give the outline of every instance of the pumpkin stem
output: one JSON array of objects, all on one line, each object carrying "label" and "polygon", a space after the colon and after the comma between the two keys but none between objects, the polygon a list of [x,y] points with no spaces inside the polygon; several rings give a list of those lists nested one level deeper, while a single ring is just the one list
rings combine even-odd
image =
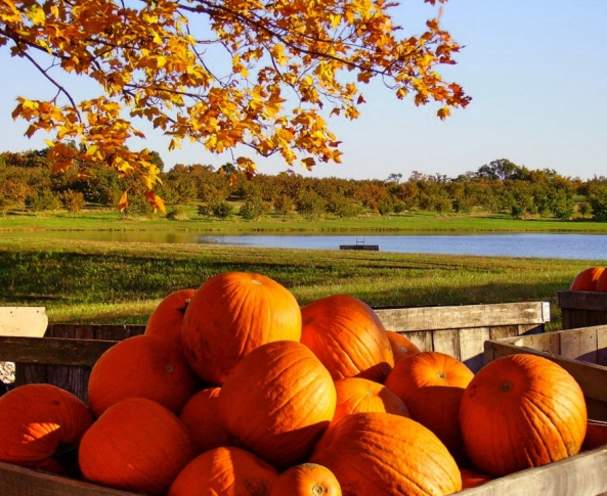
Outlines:
[{"label": "pumpkin stem", "polygon": [[510,392],[512,389],[512,384],[509,382],[503,382],[500,386],[500,391],[505,392]]},{"label": "pumpkin stem", "polygon": [[312,488],[312,495],[315,496],[323,496],[325,493],[325,489],[319,484],[314,484]]}]

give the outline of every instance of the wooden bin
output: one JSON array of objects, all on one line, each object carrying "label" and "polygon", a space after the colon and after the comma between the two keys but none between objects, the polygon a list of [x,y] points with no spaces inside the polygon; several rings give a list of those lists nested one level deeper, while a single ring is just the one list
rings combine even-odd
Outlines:
[{"label": "wooden bin", "polygon": [[579,291],[562,291],[557,293],[559,306],[561,310],[563,322],[563,329],[570,329],[579,328],[603,324],[607,324],[607,292]]}]

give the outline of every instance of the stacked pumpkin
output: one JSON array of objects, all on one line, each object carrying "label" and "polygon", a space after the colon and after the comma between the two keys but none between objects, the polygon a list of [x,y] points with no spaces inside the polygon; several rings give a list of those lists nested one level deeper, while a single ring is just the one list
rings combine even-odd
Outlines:
[{"label": "stacked pumpkin", "polygon": [[607,292],[607,268],[603,267],[591,267],[579,273],[575,278],[570,287],[570,291],[592,291]]},{"label": "stacked pumpkin", "polygon": [[78,447],[78,468],[85,479],[112,487],[155,495],[184,496],[224,495],[229,496],[447,495],[509,472],[558,460],[577,453],[585,436],[586,412],[582,391],[567,372],[543,358],[516,355],[492,362],[475,377],[462,362],[439,353],[421,352],[403,336],[385,330],[374,311],[363,302],[350,296],[331,296],[300,308],[288,289],[261,274],[229,273],[212,277],[197,290],[185,290],[168,295],[150,318],[144,335],[124,340],[102,355],[91,372],[88,393],[90,409],[69,393],[48,385],[22,386],[0,398],[0,460],[48,470],[62,470],[56,456],[66,443]]}]

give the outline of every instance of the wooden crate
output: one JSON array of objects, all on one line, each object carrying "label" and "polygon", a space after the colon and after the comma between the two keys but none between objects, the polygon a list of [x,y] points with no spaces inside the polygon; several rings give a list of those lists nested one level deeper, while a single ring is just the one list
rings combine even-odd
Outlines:
[{"label": "wooden crate", "polygon": [[588,406],[590,418],[598,420],[607,420],[607,325],[588,327],[534,335],[523,336],[487,341],[485,345],[485,360],[490,361],[498,357],[518,353],[527,353],[545,357],[557,363],[567,370],[577,380],[585,394]]},{"label": "wooden crate", "polygon": [[607,292],[577,291],[562,291],[557,294],[558,298],[558,303],[561,310],[563,322],[563,329],[569,329],[585,327],[603,324],[607,324]]}]

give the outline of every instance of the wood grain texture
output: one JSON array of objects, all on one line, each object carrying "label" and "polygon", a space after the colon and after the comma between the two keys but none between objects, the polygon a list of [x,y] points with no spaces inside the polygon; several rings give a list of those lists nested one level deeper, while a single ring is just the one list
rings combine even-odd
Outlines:
[{"label": "wood grain texture", "polygon": [[409,308],[380,308],[374,309],[385,327],[392,330],[399,331],[438,330],[480,327],[492,327],[506,325],[531,324],[543,324],[550,321],[550,308],[548,302],[524,302],[518,303],[433,307]]},{"label": "wood grain texture", "polygon": [[134,493],[111,489],[88,483],[65,478],[4,463],[0,463],[0,495],[5,496],[137,496]]},{"label": "wood grain texture", "polygon": [[557,293],[558,303],[561,309],[564,329],[571,329],[591,326],[603,324],[607,324],[607,292],[571,291],[564,291]]},{"label": "wood grain texture", "polygon": [[518,472],[505,477],[499,478],[481,486],[456,493],[462,496],[528,496],[532,495],[555,496],[600,496],[607,492],[607,447],[602,447],[558,462],[543,466]]},{"label": "wood grain texture", "polygon": [[96,361],[100,355],[115,343],[114,341],[87,339],[45,338],[28,338],[0,337],[0,360],[10,360],[27,364],[84,366],[91,367]]}]

